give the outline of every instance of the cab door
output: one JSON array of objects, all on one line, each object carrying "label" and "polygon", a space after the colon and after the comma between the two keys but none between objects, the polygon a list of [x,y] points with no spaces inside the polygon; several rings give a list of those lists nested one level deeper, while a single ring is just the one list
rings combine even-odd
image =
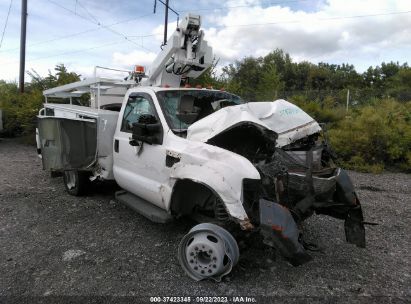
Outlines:
[{"label": "cab door", "polygon": [[[150,94],[146,93],[131,92],[127,101],[120,112],[121,122],[119,121],[114,138],[114,164],[113,169],[115,179],[120,186],[126,190],[156,205],[161,208],[165,209],[164,199],[162,199],[162,185],[166,184],[170,175],[169,168],[165,167],[166,150],[163,144],[151,144],[139,142],[139,146],[134,146],[130,145],[130,140],[132,136],[132,123],[139,122],[139,118],[143,115],[149,114],[155,116],[158,122],[161,122],[152,98]],[[162,132],[163,136],[166,132]]]}]

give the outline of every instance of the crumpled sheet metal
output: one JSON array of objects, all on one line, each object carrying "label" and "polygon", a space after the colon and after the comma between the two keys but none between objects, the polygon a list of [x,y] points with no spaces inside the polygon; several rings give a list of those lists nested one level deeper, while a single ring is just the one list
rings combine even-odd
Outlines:
[{"label": "crumpled sheet metal", "polygon": [[241,105],[226,107],[196,122],[189,127],[187,133],[187,139],[195,141],[206,142],[220,133],[234,126],[244,123],[252,123],[273,131],[278,135],[277,144],[278,148],[287,145],[297,140],[307,136],[321,131],[321,128],[315,120],[297,106],[282,99],[271,102],[254,102]]},{"label": "crumpled sheet metal", "polygon": [[211,189],[221,198],[224,203],[228,213],[234,218],[240,221],[249,219],[242,204],[242,187],[244,178],[255,179],[260,179],[260,175],[254,166],[245,158],[232,152],[213,146],[201,143],[193,142],[178,153],[181,155],[180,161],[173,166],[169,177],[175,179],[189,179],[207,186]]},{"label": "crumpled sheet metal", "polygon": [[265,238],[265,242],[267,242],[271,245],[279,249],[282,255],[288,259],[292,265],[297,266],[305,263],[311,260],[312,258],[305,250],[303,246],[299,241],[299,230],[289,210],[277,203],[269,201],[261,198],[259,202],[260,210],[260,220],[262,228],[262,232]]}]

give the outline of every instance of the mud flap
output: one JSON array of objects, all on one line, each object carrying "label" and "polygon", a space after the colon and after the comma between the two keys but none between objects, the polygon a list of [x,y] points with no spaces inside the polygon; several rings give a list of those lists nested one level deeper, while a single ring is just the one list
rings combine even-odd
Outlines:
[{"label": "mud flap", "polygon": [[288,259],[293,266],[297,266],[305,263],[311,260],[312,258],[305,250],[303,246],[299,241],[299,231],[297,225],[288,209],[277,203],[262,199],[259,200],[260,213],[260,220],[261,232],[264,237],[264,242],[271,247],[277,248],[284,257]]},{"label": "mud flap", "polygon": [[348,211],[347,217],[344,224],[346,238],[346,242],[357,245],[359,247],[364,248],[366,247],[365,236],[365,232],[363,220],[363,215],[362,210],[360,204],[358,206]]},{"label": "mud flap", "polygon": [[341,169],[340,174],[336,177],[337,185],[337,193],[339,201],[345,204],[353,206],[348,210],[345,218],[344,229],[345,227],[346,242],[357,245],[358,247],[365,248],[365,236],[364,221],[362,209],[354,188],[350,178],[346,172]]}]

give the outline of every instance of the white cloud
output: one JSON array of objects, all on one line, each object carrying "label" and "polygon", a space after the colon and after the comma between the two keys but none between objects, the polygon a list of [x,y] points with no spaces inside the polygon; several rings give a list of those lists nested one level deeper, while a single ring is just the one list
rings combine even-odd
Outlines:
[{"label": "white cloud", "polygon": [[[258,6],[229,8],[222,14],[213,16],[216,25],[206,28],[206,38],[213,47],[216,57],[221,58],[223,63],[239,59],[245,56],[261,56],[276,48],[280,48],[291,54],[293,58],[312,61],[328,60],[346,62],[351,62],[357,58],[366,58],[368,54],[375,57],[368,60],[377,59],[409,61],[411,45],[411,13],[369,17],[339,18],[346,16],[360,16],[374,14],[386,14],[391,12],[410,11],[411,5],[410,1],[394,1],[372,0],[365,1],[349,0],[330,0],[319,6],[318,10],[314,12],[297,11],[277,5],[266,7],[258,5],[261,1],[250,1]],[[394,58],[390,59],[391,51],[396,50],[400,46],[404,49],[403,58]],[[381,63],[374,60],[372,64]],[[242,26],[252,24],[253,26]]]},{"label": "white cloud", "polygon": [[127,68],[129,69],[136,65],[142,65],[147,67],[150,65],[157,55],[158,54],[156,54],[152,52],[148,52],[137,50],[135,50],[128,53],[116,52],[113,53],[113,63],[115,66],[119,66],[122,68]]},{"label": "white cloud", "polygon": [[[164,24],[161,24],[157,26],[152,30],[151,34],[154,35],[153,37],[156,42],[161,44],[163,42],[164,36]],[[167,40],[169,39],[174,32],[177,26],[177,23],[175,22],[169,22],[167,26],[168,31],[167,32]],[[181,24],[181,19],[180,22]]]},{"label": "white cloud", "polygon": [[[290,54],[294,60],[324,61],[335,63],[347,62],[355,64],[358,69],[362,70],[370,65],[376,65],[384,61],[411,62],[411,13],[382,16],[339,19],[336,17],[376,14],[411,10],[411,0],[311,0],[303,1],[249,0],[228,0],[224,2],[216,0],[197,0],[196,5],[190,5],[191,1],[185,0],[175,5],[181,10],[189,8],[200,9],[196,12],[202,15],[202,26],[206,34],[205,39],[213,46],[216,57],[221,58],[220,65],[224,65],[245,56],[263,56],[275,48],[281,48]],[[94,0],[86,1],[83,5],[104,24],[136,18],[136,10],[142,15],[147,12],[148,16],[116,25],[113,29],[128,36],[138,44],[144,43],[144,47],[153,51],[145,51],[122,37],[104,28],[99,28],[91,22],[79,17],[60,7],[45,0],[38,0],[35,4],[29,5],[29,12],[26,69],[34,68],[43,76],[58,63],[63,62],[72,70],[87,76],[92,75],[94,65],[130,69],[136,64],[146,65],[147,69],[158,53],[163,37],[163,9],[159,9],[157,15],[152,15],[152,0],[143,0],[133,3],[122,3],[114,0],[100,1]],[[0,79],[14,80],[18,78],[20,15],[18,3],[14,0],[0,55]],[[9,2],[0,1],[0,21],[5,19]],[[75,4],[72,0],[60,0],[58,4],[74,10]],[[176,26],[176,21],[171,21],[168,27],[170,37]],[[108,47],[97,47],[117,41],[125,41]],[[239,26],[257,23],[277,23],[255,26]],[[88,16],[84,9],[77,7],[79,13]],[[59,37],[67,38],[43,43],[38,42],[52,40]],[[175,16],[171,13],[170,20],[175,20]],[[91,30],[82,34],[74,35],[86,30]],[[335,18],[330,20],[318,20],[326,18]],[[83,49],[87,51],[75,52]]]}]

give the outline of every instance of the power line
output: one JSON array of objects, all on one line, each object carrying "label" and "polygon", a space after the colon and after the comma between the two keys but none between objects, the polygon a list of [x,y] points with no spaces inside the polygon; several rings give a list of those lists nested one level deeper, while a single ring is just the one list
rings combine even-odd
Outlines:
[{"label": "power line", "polygon": [[13,0],[10,0],[10,2],[7,15],[5,23],[3,30],[2,35],[0,42],[0,48],[1,48],[3,41],[5,33],[7,26],[10,13],[12,5]]},{"label": "power line", "polygon": [[126,40],[135,45],[145,50],[152,52],[152,51],[148,49],[143,46],[138,44],[132,40],[130,40],[127,36],[122,33],[112,29],[109,27],[105,25],[104,25],[100,22],[94,22],[87,18],[83,16],[77,14],[72,10],[63,6],[56,2],[52,0],[46,0],[51,3],[52,3],[69,12],[86,20],[94,24],[98,25],[107,30],[117,35],[121,36]]},{"label": "power line", "polygon": [[[118,24],[128,22],[151,15],[152,14],[147,14],[135,18],[117,22],[112,24],[106,25],[99,24],[98,28],[84,31],[45,41],[35,44],[39,44],[59,40],[89,32],[97,30],[103,27],[104,28],[111,31],[116,34],[122,36],[127,41],[132,43],[148,51],[154,52],[138,44],[130,38],[140,38],[156,36],[160,36],[162,34],[152,34],[136,36],[127,36],[121,33],[115,31],[107,27],[109,27]],[[393,12],[373,14],[360,15],[348,16],[340,16],[323,18],[311,19],[312,20],[323,21],[343,19],[363,18],[372,17],[392,15],[405,14],[411,13],[411,11],[402,11],[400,12]],[[34,58],[28,61],[28,62],[51,58],[59,56],[72,54],[85,52],[96,49],[114,45],[124,42],[125,41],[121,41],[105,44],[83,49],[71,51],[43,57]],[[271,25],[275,24],[296,23],[300,23],[305,21],[303,20],[289,20],[291,21],[269,22],[265,23],[247,24],[234,25],[224,26],[220,28],[239,27],[247,27],[252,26]],[[83,16],[76,15],[86,19],[88,21],[94,23],[94,22]],[[56,5],[65,9],[71,12],[71,10],[56,4]],[[46,0],[50,2],[55,4],[53,0]],[[14,62],[5,63],[5,64],[15,63]]]},{"label": "power line", "polygon": [[82,49],[66,52],[61,53],[48,56],[34,58],[27,61],[29,62],[36,61],[49,58],[67,55],[71,54],[80,53],[86,52],[92,50],[106,47],[123,43],[126,42],[123,40],[121,41],[113,42],[95,46],[93,47]]},{"label": "power line", "polygon": [[[93,47],[82,49],[70,51],[47,56],[34,58],[27,61],[28,62],[36,61],[40,60],[47,59],[60,56],[68,55],[77,53],[81,53],[96,49],[102,48],[114,45],[120,44],[125,42],[125,40],[120,40],[122,41],[118,41],[95,46]],[[14,62],[9,62],[3,64],[5,65],[17,63],[20,61],[12,61]]]},{"label": "power line", "polygon": [[[39,57],[28,60],[27,62],[35,61],[49,58],[78,53],[85,52],[87,51],[101,48],[118,44],[126,42],[123,40],[115,42],[101,45],[99,45],[94,47],[83,49],[73,51],[65,52],[53,55],[43,57]],[[162,34],[153,34],[149,35],[131,36],[128,36],[128,38],[142,38],[156,36],[162,36]],[[13,61],[15,62],[10,62],[4,63],[5,65],[14,63],[18,63],[18,61]],[[128,39],[130,40],[128,41],[133,41],[134,43],[138,43],[136,41]],[[152,52],[154,52],[148,49],[147,49],[148,51]],[[137,45],[141,47],[143,46],[139,45]]]},{"label": "power line", "polygon": [[[167,9],[171,10],[173,12],[177,15],[178,18],[179,14],[179,13],[168,4],[167,4],[163,1],[162,0],[158,0],[159,2],[163,4],[163,5],[167,7]],[[156,13],[156,2],[157,0],[156,0],[155,0],[154,7],[154,13]]]},{"label": "power line", "polygon": [[[324,18],[320,18],[310,19],[310,21],[325,21],[334,20],[349,19],[362,18],[373,17],[384,16],[393,15],[406,14],[411,13],[411,11],[402,11],[400,12],[391,12],[387,13],[371,14],[362,15],[346,16],[328,17]],[[302,23],[307,21],[305,20],[292,20],[288,21],[270,22],[265,23],[243,24],[233,25],[221,26],[220,28],[242,27],[249,27],[253,26],[270,25],[282,24],[293,23]]]},{"label": "power line", "polygon": [[162,34],[149,34],[145,35],[130,35],[127,37],[132,38],[143,38],[157,36],[162,36]]},{"label": "power line", "polygon": [[[77,50],[44,57],[36,58],[29,60],[29,62],[59,56],[83,52],[104,47],[113,45],[121,43],[121,42],[116,42],[97,46],[85,49]],[[411,11],[406,11],[402,12],[394,12],[378,14],[361,15],[351,16],[332,17],[326,18],[316,19],[319,20],[327,20],[342,19],[353,18],[368,17],[372,17],[386,15],[402,14],[411,13]],[[286,22],[267,23],[253,24],[248,24],[228,26],[222,28],[230,27],[239,26],[245,26],[243,27],[250,26],[267,25],[274,24],[289,23],[291,22],[296,23],[302,21],[290,21]],[[131,36],[127,36],[127,38],[135,38],[144,37],[159,36],[162,34],[149,34],[151,35]],[[131,41],[136,44],[136,42],[130,39],[127,41]],[[6,64],[15,63],[15,62],[4,63]],[[142,46],[137,44],[140,48]],[[147,50],[151,52],[151,50]]]},{"label": "power line", "polygon": [[[185,12],[202,11],[227,10],[227,9],[246,8],[256,8],[261,6],[251,5],[239,5],[237,6],[230,6],[222,7],[206,8],[200,9],[195,8],[189,9],[179,10],[177,11],[181,13]],[[269,4],[270,6],[278,4],[283,4],[301,2],[306,1],[308,0],[292,0],[290,1],[270,2]]]},{"label": "power line", "polygon": [[[36,42],[30,44],[27,46],[34,46],[48,43],[60,40],[62,40],[70,38],[84,34],[97,31],[101,29],[103,27],[99,25],[97,27],[82,31],[50,39]],[[143,15],[134,18],[122,20],[117,22],[106,25],[108,27],[109,27],[133,21],[153,15],[150,13]],[[13,51],[19,49],[18,46],[17,48],[13,48],[7,49],[0,51],[0,53]],[[127,36],[130,37],[148,37],[152,35],[142,35],[140,36]]]},{"label": "power line", "polygon": [[[93,32],[100,30],[102,27],[102,25],[98,25],[97,27],[82,31],[50,39],[35,42],[28,45],[30,47],[49,43],[74,37]],[[106,25],[106,27],[111,27],[117,25],[126,23],[144,18],[152,15],[152,13],[148,13],[134,18],[126,19]],[[77,14],[77,5],[84,7],[76,0],[75,9],[74,11],[60,5],[60,4],[53,1],[48,1],[50,2],[88,21],[90,21],[89,19],[81,15]],[[127,37],[143,38],[147,37],[156,36],[156,33],[151,35],[144,35],[132,36],[128,35]],[[19,47],[15,47],[17,48],[12,48],[0,50],[0,53],[14,51],[19,49]],[[291,2],[308,1],[306,0],[298,0],[296,1],[276,2],[271,4],[286,3]],[[227,8],[251,7],[253,6],[247,6],[244,5],[240,6],[224,7]],[[213,10],[211,9],[198,9],[201,10]],[[225,9],[223,8],[213,8],[216,9]],[[95,22],[91,22],[95,24]]]},{"label": "power line", "polygon": [[[56,41],[70,38],[84,34],[100,30],[102,26],[100,24],[95,28],[70,34],[46,40],[35,42],[28,45],[28,46],[32,46],[44,44]],[[149,13],[134,18],[122,20],[117,22],[106,25],[106,27],[111,27],[116,25],[125,23],[133,21],[153,15]],[[193,11],[202,11],[237,8],[250,7],[254,7],[256,6],[244,5],[239,6],[223,7],[208,9],[196,9],[180,11],[180,12]],[[272,24],[293,23],[298,23],[303,21],[288,21],[284,22],[276,22],[270,23],[252,24],[234,25],[231,27],[237,26],[252,26]],[[269,3],[272,4],[279,4],[293,2],[297,2],[306,1],[308,0],[295,0],[293,1],[288,1]],[[19,47],[13,48],[0,50],[0,53],[13,51],[19,49]],[[143,38],[145,37],[156,36],[155,34],[151,35],[127,36],[130,37]],[[349,16],[345,17],[335,17],[340,19],[347,18],[354,18],[359,16]],[[76,11],[69,10],[82,18],[86,17],[78,15]],[[63,7],[57,3],[53,2],[55,4],[61,7],[66,10],[68,8]],[[368,15],[369,17],[373,16],[377,16],[381,14],[374,15]],[[6,27],[8,18],[7,16],[6,22],[5,29]],[[11,4],[8,11],[10,12],[10,10]],[[5,28],[2,34],[4,35]],[[85,19],[89,21],[88,17]],[[408,13],[407,11],[403,13]],[[2,43],[0,43],[1,48]],[[225,26],[230,27],[232,26]]]},{"label": "power line", "polygon": [[[39,57],[27,60],[27,62],[37,61],[40,60],[47,59],[55,57],[73,54],[77,53],[81,53],[96,49],[102,48],[106,47],[120,44],[125,42],[127,40],[122,40],[114,42],[98,45],[93,47],[76,50],[65,52],[60,53],[52,55],[41,57]],[[5,65],[17,63],[20,61],[15,61],[11,62],[7,62],[3,64]],[[133,41],[131,42],[137,43],[134,41],[129,39],[128,41]],[[151,52],[153,51],[149,50],[147,50]],[[139,36],[134,36],[137,37]]]},{"label": "power line", "polygon": [[91,20],[86,17],[77,13],[77,12],[59,4],[59,3],[52,0],[46,0],[49,2],[69,12],[85,20],[89,21]]},{"label": "power line", "polygon": [[99,22],[96,17],[92,14],[90,12],[86,7],[81,4],[82,3],[78,1],[78,5],[82,7],[91,18],[94,19],[95,22],[99,23]]}]

